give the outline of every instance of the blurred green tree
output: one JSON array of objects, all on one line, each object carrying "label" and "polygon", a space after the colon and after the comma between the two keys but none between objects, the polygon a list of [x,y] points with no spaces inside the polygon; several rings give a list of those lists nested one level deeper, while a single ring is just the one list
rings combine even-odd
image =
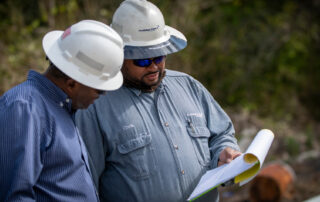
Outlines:
[{"label": "blurred green tree", "polygon": [[[320,62],[318,58],[320,50],[320,3],[316,0],[304,1],[296,0],[270,1],[260,0],[220,0],[214,1],[206,0],[202,1],[192,0],[151,0],[163,11],[167,24],[177,28],[183,32],[188,39],[188,47],[183,51],[168,59],[168,67],[187,72],[202,82],[222,105],[234,109],[245,109],[251,112],[280,119],[292,120],[296,117],[320,120],[320,90]],[[32,0],[28,1],[18,0],[5,0],[0,3],[0,30],[1,34],[0,43],[0,94],[25,79],[25,75],[30,68],[42,70],[46,67],[41,46],[41,39],[45,32],[55,29],[64,29],[69,25],[82,19],[95,19],[110,25],[113,13],[122,1],[118,0]]]}]

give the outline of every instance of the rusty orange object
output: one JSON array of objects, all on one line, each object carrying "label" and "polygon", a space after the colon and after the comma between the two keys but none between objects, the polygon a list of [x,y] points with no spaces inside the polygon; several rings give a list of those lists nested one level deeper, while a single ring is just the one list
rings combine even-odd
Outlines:
[{"label": "rusty orange object", "polygon": [[295,179],[295,174],[292,168],[286,164],[280,163],[275,163],[267,166],[263,168],[260,172],[252,181],[250,187],[250,201],[255,202],[276,202],[281,201],[282,198],[291,198],[291,194],[293,189],[293,183]]}]

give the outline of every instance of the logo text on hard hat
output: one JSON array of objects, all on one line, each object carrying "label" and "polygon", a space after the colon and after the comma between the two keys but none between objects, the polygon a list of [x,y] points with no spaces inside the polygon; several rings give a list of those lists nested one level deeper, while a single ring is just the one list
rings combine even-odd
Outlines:
[{"label": "logo text on hard hat", "polygon": [[158,26],[151,28],[141,29],[138,31],[142,32],[153,31],[157,30],[160,26],[161,25],[156,25]]},{"label": "logo text on hard hat", "polygon": [[71,34],[71,27],[70,27],[68,28],[64,31],[64,32],[61,37],[62,40],[66,38],[67,36]]}]

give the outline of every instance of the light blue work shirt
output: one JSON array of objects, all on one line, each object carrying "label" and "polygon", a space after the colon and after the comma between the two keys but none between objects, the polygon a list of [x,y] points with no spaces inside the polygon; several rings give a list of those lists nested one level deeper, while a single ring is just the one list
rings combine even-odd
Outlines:
[{"label": "light blue work shirt", "polygon": [[[234,134],[233,124],[227,115],[204,87],[197,81],[189,75],[175,71],[166,70],[166,75],[160,85],[154,93],[144,93],[139,90],[123,87],[115,91],[108,92],[105,96],[100,97],[95,103],[86,110],[77,111],[76,121],[89,153],[89,157],[95,182],[99,189],[101,200],[106,201],[173,202],[186,201],[203,174],[209,169],[216,167],[219,155],[223,148],[230,147],[239,150]],[[214,201],[218,200],[217,190],[213,190],[200,199],[204,201]]]},{"label": "light blue work shirt", "polygon": [[0,201],[40,201],[47,202],[51,201],[68,202],[94,202],[98,200],[93,181],[91,177],[85,146],[81,139],[74,122],[74,114],[71,108],[71,101],[64,92],[44,76],[34,71],[29,71],[28,80],[13,88],[0,97]]}]

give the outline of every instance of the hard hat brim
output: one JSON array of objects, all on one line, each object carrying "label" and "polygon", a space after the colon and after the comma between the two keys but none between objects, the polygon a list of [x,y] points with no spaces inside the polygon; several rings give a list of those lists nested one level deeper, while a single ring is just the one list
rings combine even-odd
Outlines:
[{"label": "hard hat brim", "polygon": [[127,59],[140,59],[157,57],[159,56],[166,55],[177,52],[183,49],[187,46],[187,41],[185,37],[182,33],[175,29],[169,26],[166,26],[166,28],[169,32],[171,37],[167,40],[161,43],[153,45],[147,46],[134,46],[126,45],[124,48],[124,58]]},{"label": "hard hat brim", "polygon": [[95,76],[86,74],[79,70],[79,67],[72,62],[68,60],[63,54],[63,50],[59,46],[59,40],[61,40],[61,36],[63,33],[63,31],[51,31],[45,35],[42,41],[43,48],[46,55],[53,64],[60,70],[64,73],[71,78],[84,85],[92,88],[100,90],[107,91],[115,90],[121,87],[123,83],[123,76],[120,70],[116,75],[111,78],[107,80],[102,77],[98,78]]}]

